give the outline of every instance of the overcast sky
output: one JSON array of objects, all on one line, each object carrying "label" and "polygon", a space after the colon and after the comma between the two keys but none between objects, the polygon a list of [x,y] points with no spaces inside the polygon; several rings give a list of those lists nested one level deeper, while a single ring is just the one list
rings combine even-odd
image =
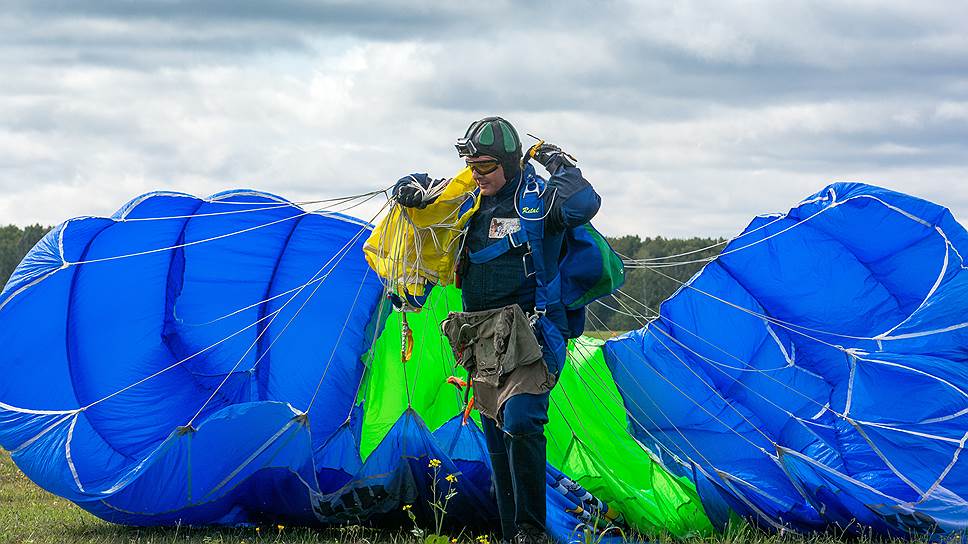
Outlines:
[{"label": "overcast sky", "polygon": [[784,210],[833,181],[860,181],[903,191],[946,205],[963,221],[968,213],[968,2],[755,2],[611,2],[607,1],[507,2],[406,2],[86,1],[6,1],[0,14],[0,224],[58,223],[76,215],[109,215],[131,198],[152,190],[176,190],[204,196],[229,188],[256,188],[297,201],[347,195],[384,187],[413,170],[448,177],[461,167],[452,144],[475,118],[495,114],[572,152],[605,201],[595,224],[608,235],[727,236],[740,231],[755,214]]}]

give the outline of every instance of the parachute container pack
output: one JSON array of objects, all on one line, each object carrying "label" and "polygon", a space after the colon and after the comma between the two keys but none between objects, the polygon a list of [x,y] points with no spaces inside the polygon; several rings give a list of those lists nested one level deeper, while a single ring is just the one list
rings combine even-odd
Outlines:
[{"label": "parachute container pack", "polygon": [[[464,419],[465,396],[446,380],[459,372],[437,324],[461,303],[456,288],[436,289],[422,312],[402,318],[385,301],[384,284],[367,263],[362,249],[373,225],[340,213],[311,211],[269,194],[235,190],[203,199],[177,193],[152,193],[133,200],[111,218],[79,217],[54,228],[25,258],[0,294],[0,444],[33,482],[104,519],[128,525],[347,524],[408,525],[405,504],[423,521],[431,520],[432,483],[458,491],[448,506],[448,523],[481,531],[498,526],[484,441],[475,418]],[[968,255],[968,235],[945,208],[909,196],[861,184],[834,184],[784,214],[760,217],[666,302],[650,325],[608,341],[577,338],[551,400],[547,484],[549,530],[561,541],[581,539],[582,530],[612,526],[641,533],[706,534],[739,517],[766,528],[808,531],[837,527],[893,535],[958,533],[968,528],[968,471],[960,452],[968,438],[968,276],[962,256]],[[401,361],[402,329],[413,335],[413,354]]]}]

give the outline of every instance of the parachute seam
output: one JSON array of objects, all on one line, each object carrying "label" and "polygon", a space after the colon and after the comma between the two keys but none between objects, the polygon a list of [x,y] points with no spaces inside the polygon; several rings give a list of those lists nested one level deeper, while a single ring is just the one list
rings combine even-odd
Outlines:
[{"label": "parachute seam", "polygon": [[17,289],[4,298],[2,295],[6,294],[6,289],[7,285],[0,287],[0,311],[13,299],[30,288],[38,284],[59,271],[69,267],[64,255],[63,238],[64,233],[68,225],[73,220],[67,220],[57,233],[58,243],[58,256],[61,261],[60,267],[51,270]]},{"label": "parachute seam", "polygon": [[[637,424],[647,436],[661,449],[665,449],[673,458],[681,463],[682,457],[689,458],[688,454],[677,443],[676,446],[680,450],[678,454],[659,440],[633,415],[631,413],[626,403],[626,398],[629,395],[624,395],[622,389],[623,389],[613,377],[612,382],[615,386],[618,397],[614,397],[617,401],[621,402],[625,415],[630,419],[625,421],[622,427],[628,429],[634,440],[636,438],[630,429],[631,423]],[[594,390],[580,373],[576,371],[575,375],[582,383],[588,392],[590,393],[603,405],[605,404]],[[665,428],[659,426],[657,422],[653,419],[648,414],[635,400],[630,400],[655,427],[659,431],[666,432]],[[593,369],[591,373],[603,387],[607,387],[607,382],[598,374],[597,370]],[[573,345],[579,350],[584,352],[584,356],[588,356],[585,346],[576,341]],[[608,367],[608,359],[604,355],[604,345],[602,352],[606,367]],[[648,448],[636,439],[636,441],[642,448],[648,452]],[[617,422],[622,423],[616,416],[615,417]],[[690,442],[683,436],[687,443]],[[675,425],[670,422],[674,429]]]},{"label": "parachute seam", "polygon": [[42,429],[35,435],[9,451],[12,454],[16,454],[34,444],[38,440],[49,432],[60,426],[64,422],[68,420],[75,415],[73,411],[64,415],[46,427]]},{"label": "parachute seam", "polygon": [[863,420],[852,418],[853,421],[861,425],[887,430],[895,432],[929,439],[950,444],[960,444],[960,439],[953,438],[929,433],[912,430],[894,426],[894,425]]},{"label": "parachute seam", "polygon": [[296,423],[297,419],[292,417],[284,426],[257,448],[239,465],[231,472],[218,484],[209,490],[207,494],[203,496],[203,500],[211,496],[226,485],[258,457],[267,450],[274,442],[280,438]]},{"label": "parachute seam", "polygon": [[[872,363],[899,368],[915,373],[923,375],[939,382],[955,391],[963,397],[968,399],[968,392],[949,381],[926,371],[898,363],[871,358],[858,357],[857,359]],[[934,423],[949,420],[968,409],[968,407],[954,414],[932,418],[915,423],[922,424]]]},{"label": "parachute seam", "polygon": [[[613,375],[613,379],[622,402],[626,409],[626,413],[639,428],[660,447],[666,449],[675,457],[680,457],[649,431],[636,417],[632,415],[628,408],[627,401],[633,403],[651,423],[664,434],[670,432],[661,427],[657,423],[641,405],[635,400],[633,396],[628,394],[625,389],[614,376],[611,363],[609,364],[610,358],[605,357],[606,363]],[[690,448],[697,453],[699,457],[711,467],[715,468],[714,464],[707,458],[701,452],[672,420],[658,404],[645,393],[645,388],[635,378],[626,363],[619,358],[612,357],[628,372],[636,386],[643,392],[645,397],[649,399],[653,407],[669,424],[672,430],[676,432]],[[681,445],[673,441],[672,443],[677,447],[684,458],[692,460],[690,456]],[[597,321],[604,324],[592,311],[587,313]],[[642,355],[636,352],[635,354],[641,362],[647,363]],[[595,372],[596,377],[603,385],[605,381]],[[641,339],[644,341],[644,334]]]},{"label": "parachute seam", "polygon": [[[369,227],[369,223],[364,223],[359,231],[349,240],[325,263],[319,268],[313,276],[310,281],[314,279],[342,253],[337,261],[328,272],[323,275],[327,278],[334,271],[336,266],[349,252],[348,250]],[[319,282],[310,295],[290,319],[284,327],[283,331],[273,341],[267,350],[271,348],[295,319],[312,298],[324,282]],[[190,425],[197,419],[219,391],[227,382],[227,377],[219,385],[213,393],[202,405],[188,423]],[[261,336],[268,330],[268,326],[249,346],[245,352],[230,372],[230,374],[234,372],[248,354],[258,343]],[[270,324],[280,315],[283,309],[295,299],[310,282],[306,282],[293,296],[288,299],[278,311],[274,312]],[[378,216],[386,206],[384,206],[377,213]],[[257,366],[262,359],[260,359],[255,362]]]},{"label": "parachute seam", "polygon": [[72,457],[71,448],[71,442],[73,438],[75,428],[78,420],[79,413],[74,415],[74,416],[69,427],[65,443],[65,456],[74,481],[79,491],[82,493],[86,492],[80,478]]},{"label": "parachute seam", "polygon": [[[189,244],[184,243],[188,227],[193,218],[206,216],[197,214],[198,210],[207,204],[217,203],[219,201],[210,197],[206,199],[197,198],[198,203],[195,207],[192,214],[184,220],[175,240],[181,242],[171,249],[168,261],[168,273],[166,277],[166,312],[168,307],[168,287],[172,278],[172,269],[175,259],[179,254],[184,262],[185,258],[185,249]],[[207,376],[207,375],[195,372],[183,364],[177,364],[178,369],[185,372],[198,391],[211,391],[211,387],[198,378]],[[168,337],[163,328],[161,342],[172,356],[172,360],[184,362],[187,360],[179,360],[180,356],[172,347]],[[184,288],[184,276],[186,269],[183,264],[181,276],[178,280],[178,297]],[[172,317],[174,317],[175,309],[175,299],[171,299]],[[210,377],[215,377],[226,373],[216,373]],[[225,396],[219,393],[220,397],[224,400],[228,400]],[[165,328],[167,328],[168,315],[165,315],[166,324]],[[261,321],[256,321],[253,325],[257,325]],[[228,372],[229,376],[235,372]]]},{"label": "parachute seam", "polygon": [[108,217],[116,222],[127,222],[127,217],[134,209],[142,203],[152,198],[159,197],[186,198],[195,198],[190,195],[185,193],[164,191],[160,191],[156,192],[150,192],[140,196],[128,202],[117,217]]},{"label": "parachute seam", "polygon": [[[783,321],[772,316],[770,312],[764,305],[734,273],[725,263],[719,261],[715,261],[719,266],[750,298],[760,308],[761,312],[749,311],[751,316],[761,319],[767,328],[772,324],[784,323]],[[826,378],[810,369],[807,365],[793,364],[790,368],[795,368],[820,379],[827,386],[828,404],[830,404],[834,386]],[[747,362],[746,364],[750,367],[757,373],[762,373],[763,371],[755,368]],[[796,343],[793,337],[790,337],[791,345],[795,350]],[[804,337],[814,340],[813,338],[803,334]],[[771,334],[776,334],[771,329]],[[790,330],[786,327],[782,327],[788,330]],[[786,355],[785,349],[783,354]],[[741,305],[733,303],[737,306]]]},{"label": "parachute seam", "polygon": [[[306,216],[300,216],[293,224],[282,245],[278,254],[264,292],[264,299],[268,298],[272,291],[280,265],[285,254],[288,250],[290,242],[298,227]],[[257,387],[257,398],[261,400],[262,397],[261,390],[263,386],[260,376],[268,374],[269,370],[262,370],[265,366],[259,366],[260,370],[256,370],[253,377]],[[271,360],[260,334],[260,340],[258,341],[256,361],[260,361],[264,355],[267,359],[266,364],[271,366]],[[264,317],[268,309],[269,301],[265,299],[260,306],[258,313],[260,318]],[[272,323],[270,322],[263,325],[267,331]],[[268,393],[268,383],[265,386],[266,393]]]},{"label": "parachute seam", "polygon": [[791,455],[825,472],[831,473],[838,477],[845,479],[851,483],[888,500],[898,503],[903,503],[904,501],[891,495],[889,495],[850,475],[837,470],[810,457],[790,448],[781,446],[783,455]]},{"label": "parachute seam", "polygon": [[[709,459],[705,457],[701,450],[694,445],[692,443],[686,435],[676,426],[665,412],[654,400],[652,403],[658,411],[658,412],[662,414],[670,424],[675,431],[680,435],[689,447],[693,449],[699,457],[713,469],[719,475],[721,480],[726,484],[732,487],[729,483],[722,478],[723,474],[733,476],[727,472],[723,471],[715,466]],[[750,507],[753,512],[763,518],[765,522],[775,525],[774,521],[757,508],[748,502],[746,498],[739,493],[734,491],[739,497],[738,498]],[[689,455],[685,453],[685,449],[683,452],[684,456],[692,462],[694,467],[702,472],[707,475],[711,482],[715,484],[715,482],[712,478],[702,467],[702,466],[693,461]],[[614,381],[621,394],[622,394],[623,400],[629,396],[621,392],[623,388],[622,388],[617,379]],[[641,353],[633,352],[638,359],[643,362],[647,364],[647,362]],[[771,455],[760,447],[754,444],[754,447],[764,453],[769,458],[773,456]],[[670,383],[668,379],[663,376],[657,369],[653,368],[653,370],[657,375],[665,380]],[[725,428],[734,432],[734,433],[748,441],[750,441],[743,436],[738,434],[735,430],[730,427],[724,425]],[[651,436],[651,433],[640,424],[642,423],[637,423],[647,435]],[[596,320],[601,321],[591,311],[590,313]],[[648,415],[647,412],[643,411],[643,414],[655,423]],[[660,447],[664,447],[667,449],[661,442],[657,441],[656,442]],[[704,410],[702,406],[697,404],[694,400],[692,404],[696,404],[699,408]],[[630,371],[629,374],[632,377],[633,381],[636,381],[633,374]],[[644,342],[645,335],[643,334],[641,338]],[[642,389],[641,384],[637,384],[640,389]],[[677,445],[680,449],[682,447]],[[643,329],[644,332],[647,329]],[[626,410],[627,413],[631,414]],[[606,362],[608,359],[606,357]],[[638,408],[641,410],[641,407]]]},{"label": "parachute seam", "polygon": [[[756,389],[719,368],[715,364],[712,368],[724,374],[727,378],[732,380],[735,386],[741,386],[753,394],[782,412],[801,425],[808,432],[829,447],[828,442],[821,437],[800,417],[779,405],[775,402],[757,391]],[[700,354],[674,337],[670,336],[662,327],[652,326],[655,329],[670,337],[671,340],[700,359],[712,363],[716,362]],[[837,450],[831,448],[832,452],[837,454],[841,464],[845,463],[842,456]],[[788,389],[792,389],[787,385],[778,381],[776,382]],[[818,415],[824,412],[827,406],[822,406]],[[755,413],[747,407],[743,403],[739,403],[752,413]],[[807,401],[817,402],[808,397],[804,397]],[[765,372],[759,371],[759,374],[769,377]],[[843,416],[834,412],[839,418]],[[775,446],[778,445],[771,439]]]},{"label": "parachute seam", "polygon": [[[767,457],[773,460],[779,467],[782,472],[789,478],[789,475],[785,468],[780,461],[778,457],[775,457],[769,454],[764,450],[758,446],[754,445],[755,449],[760,449],[763,453],[767,454]],[[738,436],[749,442],[749,439],[748,439],[742,435],[741,435],[736,431],[721,421],[720,422],[726,430],[731,430]],[[675,357],[681,361],[678,356],[676,356],[674,352],[659,339],[652,333],[655,338]],[[814,434],[809,428],[810,427],[806,427],[805,422],[804,422],[798,418],[794,417],[795,421],[796,419],[800,424],[805,426],[805,428],[815,436],[817,436],[815,432]],[[748,422],[753,429],[756,430],[762,434],[764,433],[761,431],[747,419],[740,414],[741,417]],[[791,483],[798,492],[802,494],[802,490],[798,486],[797,482],[791,479]],[[772,438],[768,438],[768,440],[775,446],[773,447],[777,449],[778,453],[781,446],[775,442]],[[724,471],[718,469],[710,463],[709,462],[706,458],[706,462],[710,464],[711,467],[719,473],[727,474],[729,474]],[[662,330],[662,327],[658,327],[652,326],[654,327],[649,327],[648,330],[644,329],[643,330],[648,333],[651,329],[656,328],[664,333],[665,334],[669,334]],[[705,459],[705,458],[699,450],[693,446],[692,446],[695,451],[702,457]],[[789,411],[781,409],[781,411],[782,411],[792,416]],[[727,399],[721,399],[728,405],[730,405],[729,401],[725,400]],[[702,408],[697,402],[693,401],[693,404],[695,404],[701,408]],[[762,495],[769,497],[769,495],[766,495],[764,492],[760,491]],[[725,373],[726,372],[720,369],[716,369],[721,372]],[[764,400],[767,400],[767,402],[771,402],[772,405],[773,403],[764,397]],[[779,501],[774,498],[773,500],[779,504]],[[682,346],[686,349],[692,351],[686,346]],[[661,377],[661,374],[655,369],[652,370],[656,370],[657,375],[658,373]],[[759,510],[754,507],[753,506],[754,510],[758,511]],[[676,339],[674,338],[670,338],[674,341],[676,341]],[[756,395],[756,391],[751,389],[751,391],[753,391]],[[733,377],[734,381],[739,381],[734,378]],[[749,386],[744,385],[745,387],[749,388]],[[738,493],[734,488],[734,492]],[[732,409],[736,410],[736,407]],[[718,420],[719,422],[718,418],[714,418]],[[747,483],[747,485],[751,485],[749,484]],[[744,502],[748,502],[746,501],[744,500]],[[709,387],[708,384],[707,387]],[[616,383],[617,385],[617,380]]]},{"label": "parachute seam", "polygon": [[892,473],[893,473],[904,483],[920,495],[924,495],[924,491],[919,488],[916,484],[901,473],[887,458],[883,453],[867,435],[858,422],[849,417],[845,419],[858,433]]},{"label": "parachute seam", "polygon": [[[924,307],[940,286],[947,274],[949,263],[949,241],[946,235],[940,227],[934,226],[935,231],[941,235],[944,242],[944,255],[940,272],[936,280],[918,306],[913,310],[908,313],[907,317],[886,331],[873,337],[879,342],[906,323]],[[912,247],[914,242],[905,247]],[[925,240],[929,237],[926,236],[920,240]]]},{"label": "parachute seam", "polygon": [[942,472],[934,483],[927,489],[919,500],[914,503],[915,505],[920,504],[928,499],[931,494],[938,489],[943,481],[954,467],[957,462],[961,452],[965,446],[966,440],[968,440],[968,432],[966,432],[958,443],[958,447],[956,448],[951,461]]},{"label": "parachute seam", "polygon": [[[75,289],[79,275],[83,269],[78,267],[73,269],[69,288],[67,305],[65,312],[64,326],[65,356],[71,386],[77,405],[81,406],[76,384],[75,365],[75,348],[73,338],[74,334],[70,325],[75,303]],[[116,453],[122,456],[128,461],[135,461],[134,457],[118,449],[92,422],[90,417],[86,417],[90,428],[104,443]],[[117,222],[111,222],[91,235],[79,256],[80,261],[89,253],[94,242],[101,234],[117,224]],[[63,230],[67,230],[66,224]]]},{"label": "parachute seam", "polygon": [[173,431],[162,441],[147,455],[120,477],[117,480],[111,487],[102,492],[105,495],[112,495],[131,484],[133,480],[128,479],[130,476],[140,471],[150,461],[154,462],[153,457],[161,454],[171,448],[175,441],[172,439],[176,434],[177,431]]}]

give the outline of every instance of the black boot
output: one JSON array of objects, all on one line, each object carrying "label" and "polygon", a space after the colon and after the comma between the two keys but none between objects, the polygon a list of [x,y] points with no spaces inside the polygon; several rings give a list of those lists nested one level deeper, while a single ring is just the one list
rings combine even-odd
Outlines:
[{"label": "black boot", "polygon": [[513,544],[543,544],[549,541],[548,540],[545,531],[542,529],[532,527],[526,524],[518,526],[518,531],[513,540]]},{"label": "black boot", "polygon": [[546,438],[542,432],[524,435],[508,435],[506,440],[509,444],[511,472],[514,491],[515,514],[514,521],[518,531],[515,537],[516,543],[521,538],[530,539],[540,537],[540,540],[525,540],[525,542],[544,541],[546,517]]},{"label": "black boot", "polygon": [[483,428],[492,468],[492,483],[494,488],[496,501],[501,521],[502,542],[509,542],[515,537],[516,529],[514,525],[515,513],[515,500],[509,458],[509,437],[504,431],[497,427],[493,421],[486,417],[482,417]]}]

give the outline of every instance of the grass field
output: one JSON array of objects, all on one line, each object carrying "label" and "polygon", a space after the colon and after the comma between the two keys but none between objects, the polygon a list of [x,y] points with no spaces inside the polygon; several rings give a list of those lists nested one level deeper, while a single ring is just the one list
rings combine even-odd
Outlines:
[{"label": "grass field", "polygon": [[[123,544],[164,544],[168,543],[211,544],[301,543],[338,542],[365,544],[389,543],[394,544],[417,543],[408,531],[390,532],[355,526],[341,529],[316,529],[281,527],[239,528],[194,528],[190,527],[140,528],[119,526],[102,521],[69,502],[45,492],[28,480],[13,463],[8,452],[0,449],[0,544],[15,543],[38,544],[85,543]],[[899,543],[904,541],[876,540],[865,538],[846,539],[840,532],[808,536],[792,534],[769,534],[745,527],[716,537],[687,539],[681,544],[837,544],[848,541],[852,544]],[[653,544],[673,544],[669,538],[652,537]],[[476,540],[464,536],[459,544],[479,544]],[[588,544],[594,544],[595,540],[589,537]]]}]

